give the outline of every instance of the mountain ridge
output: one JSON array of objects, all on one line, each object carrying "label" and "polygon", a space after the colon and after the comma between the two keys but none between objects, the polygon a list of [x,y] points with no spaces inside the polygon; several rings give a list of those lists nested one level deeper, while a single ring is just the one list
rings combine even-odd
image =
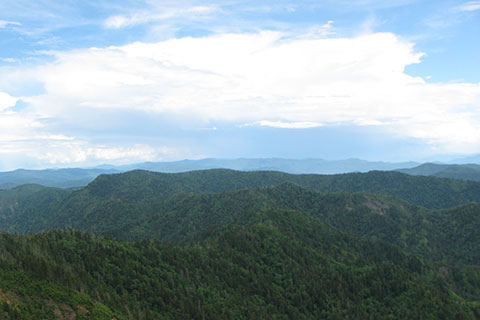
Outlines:
[{"label": "mountain ridge", "polygon": [[280,158],[250,159],[245,158],[231,159],[221,159],[209,158],[197,160],[185,160],[169,162],[148,162],[117,166],[111,165],[102,165],[91,168],[73,168],[34,170],[19,169],[7,172],[0,172],[0,189],[8,189],[26,183],[35,183],[47,186],[66,188],[85,186],[99,175],[124,172],[139,169],[160,172],[167,172],[174,173],[222,168],[243,171],[279,171],[297,174],[306,173],[330,174],[350,172],[366,172],[372,170],[390,170],[414,166],[418,164],[413,162],[391,163],[378,161],[374,162],[358,159],[336,160],[308,159],[284,159]]},{"label": "mountain ridge", "polygon": [[[222,231],[221,224],[232,222],[239,213],[266,209],[299,210],[335,227],[359,236],[374,237],[434,260],[453,262],[457,259],[464,264],[480,264],[476,249],[463,260],[466,239],[471,238],[474,246],[480,245],[480,240],[474,230],[480,227],[480,204],[467,204],[473,200],[480,202],[480,183],[427,177],[415,177],[396,172],[377,172],[334,175],[294,175],[278,172],[243,172],[224,169],[215,169],[182,173],[160,173],[138,170],[124,173],[100,176],[86,187],[75,190],[43,188],[22,198],[13,198],[11,189],[7,192],[0,230],[12,232],[33,233],[59,228],[72,228],[126,240],[138,240],[146,238],[154,238],[173,243],[188,243],[194,242],[209,232],[214,234]],[[458,226],[465,228],[464,237],[458,237],[459,253],[446,240]],[[439,204],[439,195],[453,208],[435,211],[421,207],[418,202]],[[15,201],[21,200],[14,211],[10,210],[8,199]],[[473,199],[464,198],[470,187]]]}]

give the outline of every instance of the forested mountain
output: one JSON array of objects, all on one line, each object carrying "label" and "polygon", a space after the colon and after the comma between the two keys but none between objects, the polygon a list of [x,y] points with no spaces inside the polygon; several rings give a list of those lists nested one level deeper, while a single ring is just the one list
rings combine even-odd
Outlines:
[{"label": "forested mountain", "polygon": [[228,170],[210,170],[171,174],[137,170],[119,174],[101,175],[84,188],[66,190],[33,185],[26,185],[0,192],[0,229],[12,233],[35,233],[30,235],[0,234],[0,319],[266,319],[399,319],[480,319],[480,205],[468,202],[480,200],[480,184],[476,182],[407,175],[396,172],[376,172],[333,175],[295,175],[270,171],[244,172]]},{"label": "forested mountain", "polygon": [[[434,211],[403,201],[399,197],[422,204],[429,203],[437,207],[455,205],[477,199],[480,195],[478,183],[427,177],[414,177],[394,172],[372,172],[365,174],[349,174],[332,176],[308,175],[293,175],[276,172],[242,172],[227,170],[208,170],[176,174],[164,174],[145,171],[133,171],[121,174],[100,176],[86,187],[78,190],[66,190],[32,186],[27,186],[0,192],[0,200],[3,204],[1,231],[27,233],[44,231],[56,228],[72,228],[126,240],[152,238],[174,243],[191,243],[203,237],[208,233],[217,234],[223,225],[231,223],[238,214],[267,209],[300,210],[330,225],[359,236],[375,237],[427,258],[451,263],[480,264],[480,239],[476,231],[480,226],[480,205],[470,204],[448,210]],[[356,192],[365,190],[370,193],[321,193],[316,190],[329,192],[343,190]],[[397,196],[380,195],[373,192],[391,193]]]},{"label": "forested mountain", "polygon": [[477,303],[480,270],[426,262],[417,256],[404,253],[400,249],[377,240],[363,240],[333,229],[302,213],[295,211],[270,210],[242,214],[220,234],[190,247],[171,246],[152,240],[130,243],[102,239],[89,234],[70,231],[54,231],[32,236],[1,235],[1,298],[4,318],[31,319],[77,318],[82,319],[328,319],[334,318],[369,319],[396,319],[406,317],[412,319],[474,319],[480,315]]},{"label": "forested mountain", "polygon": [[476,164],[442,164],[426,163],[419,166],[412,168],[401,169],[395,170],[400,172],[412,175],[416,175],[431,176],[442,178],[448,178],[465,180],[480,181],[480,165]]},{"label": "forested mountain", "polygon": [[164,199],[172,195],[180,193],[202,193],[221,192],[249,188],[271,186],[286,182],[291,182],[311,190],[325,192],[366,192],[399,196],[409,202],[433,209],[439,209],[452,207],[470,202],[480,202],[480,182],[462,181],[450,179],[440,179],[433,177],[413,176],[391,171],[387,172],[373,171],[366,173],[356,173],[333,175],[297,175],[267,171],[245,172],[217,169],[174,174],[158,173],[138,170],[127,172],[122,174],[102,175],[82,190],[73,194],[72,197],[95,197],[99,199],[117,198],[123,200],[144,201]]},{"label": "forested mountain", "polygon": [[155,206],[171,197],[194,193],[209,193],[276,185],[285,182],[292,182],[311,190],[330,191],[364,191],[396,194],[411,202],[436,208],[453,206],[480,198],[480,185],[476,183],[439,179],[427,177],[413,177],[393,172],[372,172],[365,174],[353,174],[326,176],[314,175],[293,175],[277,172],[242,172],[227,170],[212,170],[173,174],[164,174],[138,170],[120,174],[100,176],[86,187],[76,191],[48,188],[36,185],[26,185],[10,190],[0,191],[0,230],[12,232],[35,232],[44,231],[54,227],[72,226],[77,228],[83,225],[82,229],[92,231],[113,229],[103,226],[113,224],[117,228],[130,223],[135,223],[156,210]]},{"label": "forested mountain", "polygon": [[[33,225],[35,220],[29,221],[30,217],[39,218],[42,212],[46,215],[45,220],[53,219],[54,213],[57,209],[59,205],[73,190],[52,188],[31,184],[18,186],[10,190],[0,190],[0,229],[4,231],[11,229],[12,226],[18,223],[24,225]],[[23,232],[29,232],[28,228]]]}]

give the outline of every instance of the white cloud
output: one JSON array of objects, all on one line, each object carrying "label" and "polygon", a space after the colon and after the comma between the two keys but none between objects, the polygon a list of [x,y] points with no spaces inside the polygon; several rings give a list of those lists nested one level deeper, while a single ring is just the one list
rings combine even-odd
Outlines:
[{"label": "white cloud", "polygon": [[6,109],[15,105],[18,100],[18,98],[13,97],[10,95],[4,92],[1,92],[0,90],[0,112]]},{"label": "white cloud", "polygon": [[36,158],[51,165],[93,164],[99,161],[107,161],[114,164],[149,161],[159,160],[169,156],[175,150],[165,147],[155,148],[147,145],[137,144],[132,146],[122,147],[117,147],[102,145],[93,145],[81,140],[73,140],[69,139],[63,141],[55,139],[45,139],[43,143],[44,145],[43,150],[36,155]]},{"label": "white cloud", "polygon": [[37,152],[37,151],[42,144],[33,143],[28,148],[24,146],[24,141],[29,141],[33,138],[38,135],[37,130],[43,126],[34,117],[27,115],[20,115],[14,112],[8,111],[0,112],[0,159],[2,159],[6,156],[13,155],[17,155],[25,157]]},{"label": "white cloud", "polygon": [[142,24],[174,18],[193,18],[212,14],[218,10],[216,7],[208,6],[191,6],[193,7],[179,8],[163,8],[159,10],[149,11],[143,11],[127,15],[116,15],[107,18],[104,23],[105,27],[113,29],[117,29]]},{"label": "white cloud", "polygon": [[60,135],[41,135],[33,133],[30,137],[8,136],[1,136],[0,143],[1,153],[2,157],[8,156],[27,157],[36,159],[37,164],[41,167],[64,166],[85,166],[94,165],[105,161],[114,164],[125,164],[135,162],[169,160],[173,157],[177,156],[177,150],[167,147],[156,147],[140,144],[136,144],[128,146],[115,146],[90,143],[84,140]]},{"label": "white cloud", "polygon": [[329,20],[326,24],[320,25],[316,25],[312,27],[308,30],[308,32],[303,35],[302,34],[302,38],[307,38],[312,39],[317,37],[322,38],[323,38],[337,34],[335,33],[337,32],[333,31],[333,25],[334,21],[333,20]]},{"label": "white cloud", "polygon": [[241,126],[248,126],[257,125],[261,126],[278,128],[291,129],[305,129],[310,128],[319,127],[323,126],[323,124],[314,122],[293,122],[273,121],[268,121],[264,120],[251,124],[246,124]]},{"label": "white cloud", "polygon": [[471,2],[467,2],[458,7],[459,10],[462,11],[473,11],[480,10],[480,1],[469,1]]},{"label": "white cloud", "polygon": [[14,21],[10,21],[0,20],[0,28],[4,28],[10,25],[14,25],[19,26],[21,25],[21,23]]},{"label": "white cloud", "polygon": [[18,62],[18,60],[13,58],[0,58],[0,60],[5,62],[12,63]]},{"label": "white cloud", "polygon": [[[254,34],[222,34],[208,37],[175,39],[154,43],[138,42],[118,47],[94,48],[52,53],[54,61],[32,69],[18,69],[0,75],[0,85],[24,81],[43,84],[45,94],[22,98],[29,106],[29,112],[37,117],[69,121],[77,127],[89,127],[88,114],[100,111],[111,110],[155,114],[182,123],[186,119],[196,122],[195,126],[206,127],[215,122],[226,122],[238,125],[246,123],[283,128],[303,128],[334,125],[381,126],[391,134],[409,138],[422,139],[440,152],[480,152],[480,83],[427,83],[421,78],[410,76],[403,71],[407,65],[421,62],[422,53],[416,52],[412,43],[405,41],[390,33],[377,33],[348,38],[291,37],[279,32],[262,32]],[[58,152],[58,161],[78,161],[92,157],[109,159],[121,156],[122,152],[134,157],[123,149],[118,150],[113,147],[97,153],[98,148],[75,144],[75,140],[59,145],[58,150],[80,148],[79,154],[72,151]],[[105,127],[115,120],[105,118]],[[46,124],[42,131],[53,134]],[[142,151],[147,155],[161,153]]]}]

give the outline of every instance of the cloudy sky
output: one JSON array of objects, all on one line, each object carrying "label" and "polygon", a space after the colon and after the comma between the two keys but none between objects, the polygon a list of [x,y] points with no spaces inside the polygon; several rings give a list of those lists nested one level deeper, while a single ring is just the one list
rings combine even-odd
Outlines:
[{"label": "cloudy sky", "polygon": [[480,1],[350,0],[257,1],[123,0],[1,0],[0,8],[0,169],[58,167],[206,158],[269,157],[341,159],[354,157],[372,160],[398,161],[409,160],[440,160],[480,153]]}]

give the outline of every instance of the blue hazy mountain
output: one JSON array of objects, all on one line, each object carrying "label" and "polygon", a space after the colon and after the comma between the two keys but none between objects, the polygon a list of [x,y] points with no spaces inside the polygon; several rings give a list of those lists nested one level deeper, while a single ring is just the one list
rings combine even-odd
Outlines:
[{"label": "blue hazy mountain", "polygon": [[56,169],[34,170],[19,169],[17,170],[6,172],[0,172],[0,189],[8,189],[25,184],[37,184],[52,187],[67,188],[85,186],[99,175],[104,174],[118,173],[120,171],[113,169],[106,169],[94,168],[90,169],[74,168],[68,168],[66,169]]},{"label": "blue hazy mountain", "polygon": [[100,168],[111,168],[123,171],[138,169],[160,172],[172,172],[172,173],[222,168],[243,171],[278,171],[301,174],[306,173],[329,174],[333,174],[355,172],[367,172],[373,170],[379,170],[383,171],[414,167],[419,164],[415,162],[410,162],[392,163],[379,161],[375,162],[358,159],[334,160],[312,159],[259,158],[255,159],[240,158],[238,159],[222,159],[208,158],[210,159],[192,160],[186,160],[170,162],[146,162],[123,166],[100,166]]},{"label": "blue hazy mountain", "polygon": [[229,169],[243,171],[280,171],[288,173],[300,174],[304,173],[331,174],[355,172],[367,172],[373,170],[379,170],[383,171],[415,167],[419,163],[411,162],[394,163],[382,162],[374,162],[357,159],[337,160],[307,159],[300,160],[275,158],[263,159],[212,159],[186,160],[170,162],[148,162],[117,166],[107,164],[98,166],[94,168],[79,168],[32,170],[20,169],[8,172],[0,172],[0,189],[9,189],[22,184],[38,184],[46,186],[65,188],[85,186],[99,175],[123,172],[139,169],[160,172],[175,173],[211,169]]},{"label": "blue hazy mountain", "polygon": [[426,163],[419,166],[412,168],[400,169],[396,171],[412,175],[416,175],[431,176],[442,178],[448,178],[465,180],[480,181],[480,165],[471,163],[469,164],[444,164]]}]

